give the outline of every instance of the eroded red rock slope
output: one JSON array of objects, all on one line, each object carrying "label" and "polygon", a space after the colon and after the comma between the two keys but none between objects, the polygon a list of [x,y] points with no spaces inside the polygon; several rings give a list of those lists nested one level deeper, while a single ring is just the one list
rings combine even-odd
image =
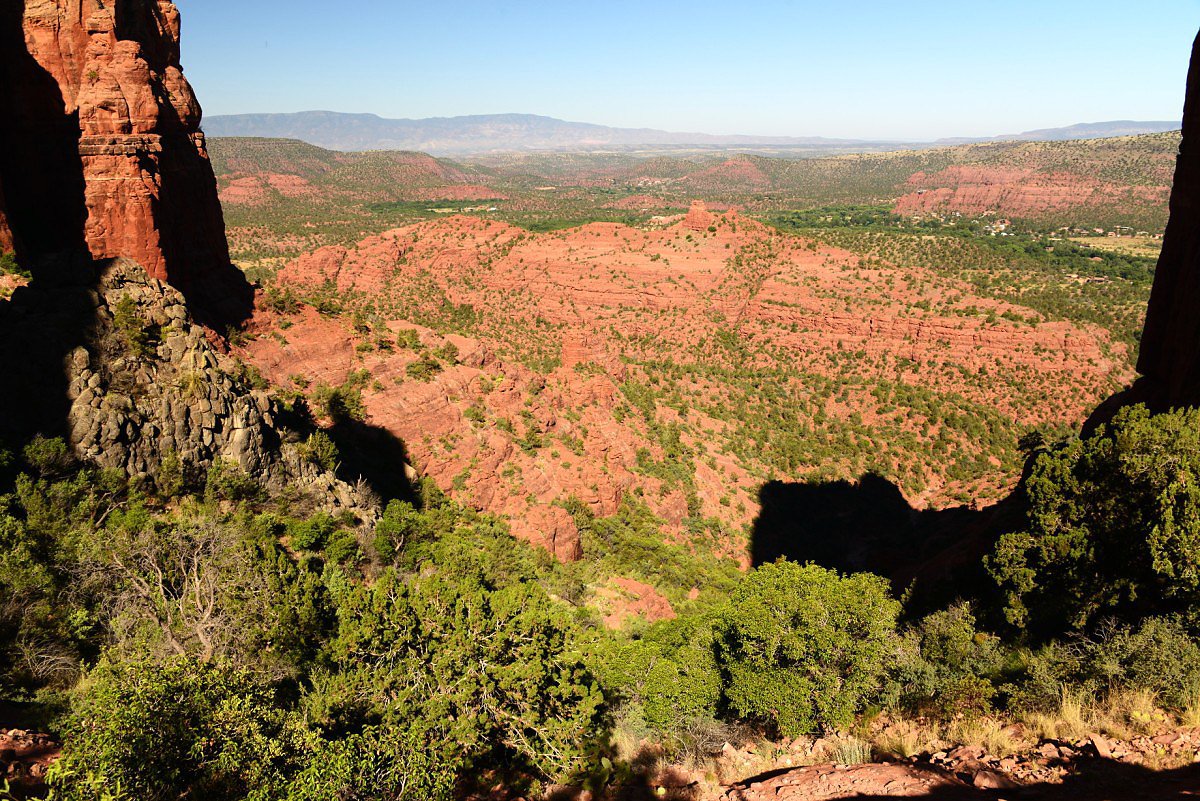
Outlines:
[{"label": "eroded red rock slope", "polygon": [[[681,540],[688,517],[722,520],[727,537],[715,548],[744,555],[742,532],[757,512],[757,489],[773,474],[770,441],[745,449],[744,419],[758,412],[811,416],[814,439],[839,426],[891,426],[898,439],[946,439],[965,453],[972,445],[946,421],[907,414],[871,394],[881,380],[988,408],[1024,423],[1075,421],[1127,373],[1121,349],[1098,330],[1041,320],[1027,309],[975,297],[963,286],[777,233],[733,213],[716,215],[699,206],[679,223],[654,231],[600,223],[552,234],[534,235],[502,223],[461,216],[418,224],[364,239],[356,248],[328,247],[294,261],[280,272],[279,284],[305,294],[324,286],[361,313],[357,332],[349,314],[326,318],[308,308],[284,323],[263,311],[245,356],[277,384],[340,384],[352,370],[367,370],[372,378],[364,392],[371,421],[401,436],[419,468],[460,500],[511,519],[514,532],[568,559],[580,554],[579,533],[561,501],[575,496],[599,515],[614,514],[625,496],[639,495]],[[946,464],[917,464],[895,441],[875,443],[881,462],[906,463],[924,489],[909,499],[917,506],[945,504],[963,485],[945,474]],[[412,377],[409,367],[426,356],[392,344],[401,329],[416,329],[427,354],[451,343],[458,362],[425,381]],[[790,479],[816,468],[849,473],[837,455],[797,466]],[[827,375],[848,381],[842,393],[814,390]],[[693,486],[668,474],[671,464],[687,464]],[[657,386],[665,395],[648,406],[637,398]],[[803,399],[800,407],[786,405],[788,395]]]}]

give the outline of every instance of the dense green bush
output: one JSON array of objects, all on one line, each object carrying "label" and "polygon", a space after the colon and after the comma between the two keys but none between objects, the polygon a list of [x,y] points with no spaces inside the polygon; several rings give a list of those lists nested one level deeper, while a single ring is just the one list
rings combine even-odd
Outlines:
[{"label": "dense green bush", "polygon": [[432,753],[431,743],[408,726],[368,727],[360,732],[330,740],[322,739],[312,753],[306,768],[288,783],[281,801],[327,801],[331,799],[351,801],[448,801],[453,798],[457,766]]},{"label": "dense green bush", "polygon": [[62,801],[108,801],[115,792],[120,799],[174,800],[187,788],[193,796],[217,800],[242,798],[248,786],[278,786],[287,767],[281,744],[286,737],[286,717],[278,709],[271,692],[245,672],[226,665],[207,664],[181,659],[125,662],[102,660],[88,675],[77,690],[65,728],[65,749],[52,774],[51,782]]},{"label": "dense green bush", "polygon": [[878,689],[895,632],[899,604],[890,598],[886,581],[870,574],[841,575],[817,566],[781,562],[760,566],[739,585],[715,625],[718,661],[725,676],[725,694],[732,709],[743,717],[768,723],[784,735],[793,736],[847,725]]},{"label": "dense green bush", "polygon": [[14,275],[26,278],[32,278],[31,273],[21,267],[13,253],[5,251],[0,251],[0,275]]},{"label": "dense green bush", "polygon": [[340,463],[340,455],[336,445],[326,432],[318,430],[314,432],[302,443],[297,448],[298,454],[304,460],[320,466],[329,472],[337,469]]},{"label": "dense green bush", "polygon": [[396,572],[388,568],[369,586],[354,587],[339,604],[340,631],[330,648],[336,669],[309,700],[310,713],[328,731],[353,731],[376,722],[413,725],[432,744],[439,744],[440,758],[469,768],[492,763],[516,767],[528,775],[549,779],[565,779],[583,769],[601,731],[603,697],[595,681],[572,651],[572,626],[536,584],[518,584],[493,590],[472,581],[430,577],[404,582]]},{"label": "dense green bush", "polygon": [[1005,664],[1005,652],[998,638],[979,631],[970,607],[960,604],[925,617],[904,631],[897,642],[896,654],[889,668],[889,680],[883,697],[887,705],[910,713],[933,715],[942,719],[988,712]]},{"label": "dense green bush", "polygon": [[639,638],[626,641],[605,638],[599,643],[595,657],[596,670],[604,685],[613,695],[612,700],[637,708],[646,725],[668,745],[678,745],[687,733],[689,722],[717,718],[722,692],[721,676],[714,654],[711,624],[704,616],[661,622],[651,627]]},{"label": "dense green bush", "polygon": [[986,564],[1003,592],[1007,621],[1042,637],[1086,629],[1105,616],[1115,615],[1134,620],[1147,615],[1194,611],[1200,595],[1200,411],[1190,410],[1151,416],[1143,406],[1123,408],[1110,423],[1088,439],[1074,438],[1039,453],[1022,488],[1030,504],[1026,528],[1002,537]]},{"label": "dense green bush", "polygon": [[379,557],[386,562],[394,562],[403,554],[410,557],[425,550],[420,547],[433,539],[435,535],[436,518],[417,510],[413,504],[407,501],[393,500],[387,505],[381,518],[375,525],[373,544]]},{"label": "dense green bush", "polygon": [[360,388],[349,381],[336,387],[325,384],[318,384],[313,393],[313,400],[318,413],[330,419],[335,423],[351,420],[363,421],[367,415]]},{"label": "dense green bush", "polygon": [[1011,697],[1010,705],[1016,709],[1054,710],[1060,701],[1064,690],[1078,696],[1102,699],[1111,694],[1129,690],[1150,692],[1166,708],[1181,710],[1194,703],[1200,688],[1200,646],[1177,618],[1149,618],[1136,625],[1121,624],[1111,620],[1102,621],[1091,634],[1077,634],[1050,643],[1024,658],[1021,672],[1004,689]]},{"label": "dense green bush", "polygon": [[142,318],[136,302],[132,296],[124,295],[113,308],[113,324],[125,348],[130,355],[138,357],[148,357],[154,353],[154,338],[146,321]]}]

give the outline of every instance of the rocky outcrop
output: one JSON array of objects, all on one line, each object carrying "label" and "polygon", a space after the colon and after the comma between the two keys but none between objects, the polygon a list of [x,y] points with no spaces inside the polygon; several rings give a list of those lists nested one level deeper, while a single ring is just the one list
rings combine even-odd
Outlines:
[{"label": "rocky outcrop", "polygon": [[705,230],[714,223],[714,217],[708,210],[704,201],[700,200],[695,200],[691,204],[688,212],[684,220],[684,226],[690,230],[699,231]]},{"label": "rocky outcrop", "polygon": [[1137,369],[1144,375],[1126,399],[1144,401],[1153,407],[1163,409],[1182,406],[1200,406],[1200,288],[1200,36],[1193,48],[1184,112],[1183,134],[1170,201],[1170,216],[1148,308]]},{"label": "rocky outcrop", "polygon": [[[16,291],[11,301],[0,306],[0,336],[6,344],[2,368],[21,393],[4,393],[5,404],[24,404],[27,408],[3,416],[0,432],[13,420],[32,421],[34,430],[53,432],[58,418],[64,419],[77,456],[97,465],[119,469],[138,480],[153,480],[168,458],[178,459],[183,472],[199,480],[218,462],[238,470],[273,492],[307,496],[314,506],[348,510],[363,519],[371,519],[376,501],[367,490],[351,485],[302,457],[304,432],[291,429],[282,419],[286,414],[265,389],[256,388],[245,367],[210,344],[211,335],[193,319],[180,292],[150,276],[137,263],[122,259],[104,265],[96,283],[36,281]],[[53,401],[64,385],[65,409],[55,409]],[[62,371],[49,369],[57,357]],[[80,332],[70,339],[62,332]]]},{"label": "rocky outcrop", "polygon": [[36,270],[47,255],[86,249],[97,260],[126,256],[142,265],[149,276],[169,283],[189,297],[195,312],[219,325],[235,321],[248,310],[250,293],[239,272],[230,264],[216,184],[199,127],[202,111],[179,65],[179,13],[167,0],[27,0],[8,4],[0,13],[0,105],[6,110],[0,125],[0,179],[7,201],[0,210],[20,258]]}]

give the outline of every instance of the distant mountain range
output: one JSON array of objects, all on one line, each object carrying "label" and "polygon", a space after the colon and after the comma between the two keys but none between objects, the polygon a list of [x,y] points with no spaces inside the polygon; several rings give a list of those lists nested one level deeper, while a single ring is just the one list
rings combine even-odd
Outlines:
[{"label": "distant mountain range", "polygon": [[1094,138],[1159,132],[1180,128],[1180,123],[1123,121],[1088,123],[990,138],[941,140],[929,143],[896,142],[810,137],[773,137],[671,132],[647,128],[632,129],[566,121],[532,114],[500,114],[421,119],[386,119],[373,114],[346,114],[321,110],[286,114],[250,114],[207,117],[204,127],[210,136],[286,138],[298,139],[317,146],[344,151],[385,150],[419,151],[437,155],[462,155],[483,153],[551,150],[580,152],[658,148],[738,149],[743,148],[809,152],[824,154],[902,149],[999,140],[1056,140]]},{"label": "distant mountain range", "polygon": [[1080,123],[1064,127],[1039,129],[1019,133],[980,138],[952,138],[939,140],[936,144],[960,144],[995,141],[1056,141],[1094,139],[1167,132],[1181,129],[1181,123],[1169,121],[1144,121],[1119,120],[1091,123]]}]

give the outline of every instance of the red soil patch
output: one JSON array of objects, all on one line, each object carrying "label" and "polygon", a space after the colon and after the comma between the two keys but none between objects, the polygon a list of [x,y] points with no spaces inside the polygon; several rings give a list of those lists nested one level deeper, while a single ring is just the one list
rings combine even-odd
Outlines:
[{"label": "red soil patch", "polygon": [[288,198],[306,197],[315,194],[315,189],[307,180],[299,176],[282,174],[265,173],[261,174],[237,176],[229,180],[219,193],[222,202],[237,205],[256,205],[266,202],[275,194]]},{"label": "red soil patch", "polygon": [[669,601],[652,586],[631,579],[619,577],[612,580],[613,591],[602,594],[602,605],[607,607],[609,611],[604,617],[604,625],[611,629],[621,629],[630,619],[641,618],[651,622],[675,619],[676,614]]}]

